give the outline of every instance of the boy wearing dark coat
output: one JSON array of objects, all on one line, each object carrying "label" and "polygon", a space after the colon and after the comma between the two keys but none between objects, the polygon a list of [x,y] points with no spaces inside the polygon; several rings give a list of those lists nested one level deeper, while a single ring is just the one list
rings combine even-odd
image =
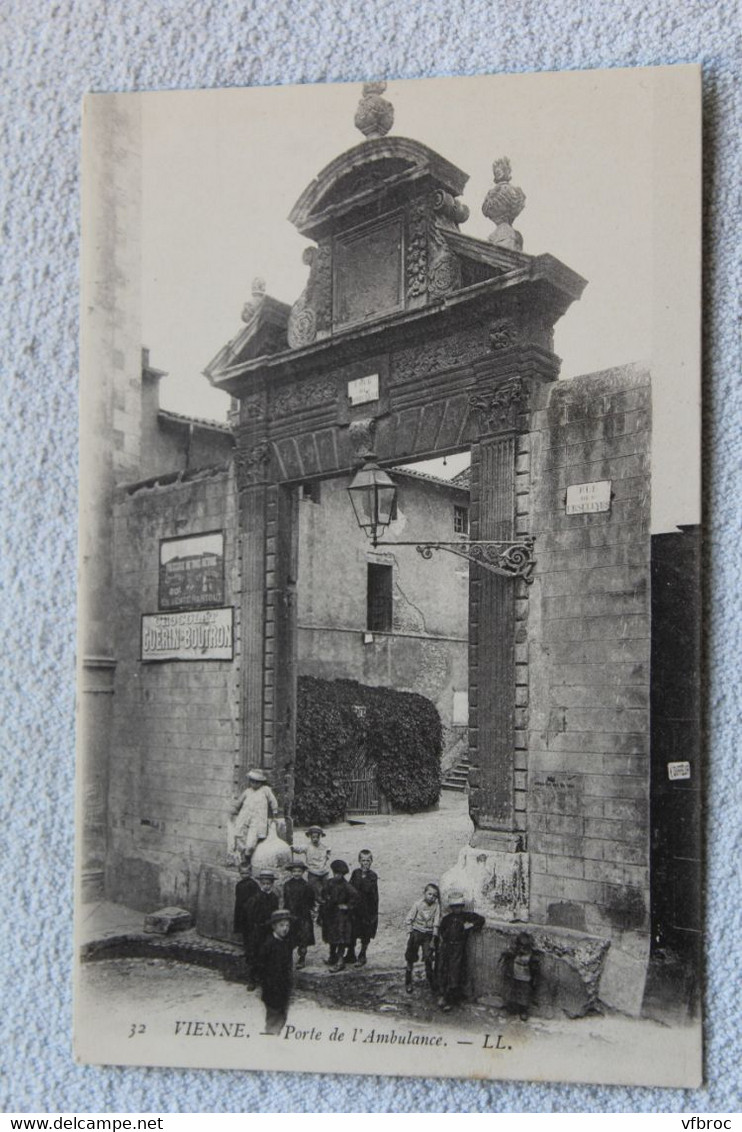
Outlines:
[{"label": "boy wearing dark coat", "polygon": [[321,911],[323,941],[330,945],[329,957],[325,961],[333,973],[344,970],[346,949],[350,946],[352,938],[352,917],[358,902],[358,896],[355,889],[345,879],[350,870],[344,860],[335,860],[330,865],[332,876],[324,885]]},{"label": "boy wearing dark coat", "polygon": [[239,934],[244,935],[246,924],[247,906],[250,899],[260,890],[257,882],[252,876],[252,869],[250,863],[242,863],[239,868],[240,878],[235,887],[235,898],[233,930]]},{"label": "boy wearing dark coat", "polygon": [[[358,854],[359,868],[354,869],[349,882],[358,894],[358,902],[352,914],[352,940],[346,956],[346,962],[353,962],[359,968],[367,963],[366,955],[369,942],[376,936],[378,921],[379,895],[378,890],[378,876],[372,869],[373,857],[369,849],[364,849]],[[356,959],[356,945],[360,941],[360,950]]]},{"label": "boy wearing dark coat", "polygon": [[280,1033],[286,1021],[292,985],[292,949],[288,938],[291,922],[291,914],[286,910],[272,912],[270,919],[270,932],[263,946],[262,953],[262,973],[261,996],[266,1011],[265,1034],[276,1035]]},{"label": "boy wearing dark coat", "polygon": [[241,917],[247,980],[246,989],[251,992],[262,979],[262,954],[264,945],[271,931],[270,925],[272,912],[278,910],[279,898],[274,889],[275,874],[270,870],[262,870],[258,875],[258,888],[245,902]]},{"label": "boy wearing dark coat", "polygon": [[290,877],[283,886],[283,900],[284,908],[291,913],[290,929],[288,938],[291,949],[297,948],[297,970],[305,967],[307,948],[315,943],[313,915],[316,899],[314,890],[303,877],[306,867],[302,862],[292,861],[289,867]]},{"label": "boy wearing dark coat", "polygon": [[459,1003],[465,996],[467,968],[467,948],[468,936],[471,931],[479,931],[485,925],[484,917],[474,912],[466,911],[464,896],[460,893],[452,893],[449,897],[449,912],[441,921],[439,931],[439,947],[437,973],[438,987],[440,996],[438,1002],[443,1011],[449,1012],[454,1004]]}]

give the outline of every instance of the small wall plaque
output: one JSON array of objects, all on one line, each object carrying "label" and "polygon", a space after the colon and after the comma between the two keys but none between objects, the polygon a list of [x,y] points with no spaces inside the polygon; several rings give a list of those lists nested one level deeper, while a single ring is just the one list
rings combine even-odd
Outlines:
[{"label": "small wall plaque", "polygon": [[379,374],[371,374],[348,382],[348,395],[351,405],[357,405],[379,400]]},{"label": "small wall plaque", "polygon": [[675,762],[671,762],[667,764],[668,774],[668,778],[672,781],[690,779],[691,775],[690,763],[687,761],[679,761]]},{"label": "small wall plaque", "polygon": [[566,501],[566,514],[578,514],[610,511],[612,481],[596,481],[587,483],[571,485],[567,488]]}]

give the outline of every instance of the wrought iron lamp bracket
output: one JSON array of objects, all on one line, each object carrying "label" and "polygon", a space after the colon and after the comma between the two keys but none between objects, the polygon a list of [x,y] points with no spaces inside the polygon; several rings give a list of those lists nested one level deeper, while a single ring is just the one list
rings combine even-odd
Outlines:
[{"label": "wrought iron lamp bracket", "polygon": [[533,581],[533,572],[536,564],[533,555],[534,540],[531,536],[517,540],[462,540],[455,542],[374,542],[378,546],[414,546],[423,559],[430,560],[434,550],[443,550],[468,560],[481,568],[497,575],[522,578],[529,586]]}]

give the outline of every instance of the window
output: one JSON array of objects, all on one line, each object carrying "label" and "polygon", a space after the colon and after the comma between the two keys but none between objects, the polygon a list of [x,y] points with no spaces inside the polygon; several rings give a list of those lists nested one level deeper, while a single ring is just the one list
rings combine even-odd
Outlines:
[{"label": "window", "polygon": [[320,500],[321,481],[308,481],[301,484],[300,497],[303,500],[307,500],[319,504]]},{"label": "window", "polygon": [[468,535],[469,531],[469,508],[464,506],[454,506],[454,533],[464,535]]},{"label": "window", "polygon": [[367,568],[367,630],[371,632],[390,632],[392,628],[392,590],[393,582],[391,565],[368,563]]}]

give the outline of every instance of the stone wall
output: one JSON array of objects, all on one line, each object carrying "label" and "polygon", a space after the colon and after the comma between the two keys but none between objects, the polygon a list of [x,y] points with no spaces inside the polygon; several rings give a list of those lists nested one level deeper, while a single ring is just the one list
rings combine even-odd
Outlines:
[{"label": "stone wall", "polygon": [[[650,467],[651,394],[649,373],[640,366],[628,366],[552,385],[547,407],[535,414],[530,440],[531,532],[535,537],[536,575],[528,597],[527,631],[530,690],[527,708],[528,744],[528,842],[531,877],[530,917],[533,922],[583,931],[612,941],[600,988],[603,1000],[633,1011],[639,1011],[648,951],[649,919]],[[568,485],[611,480],[610,511],[567,515],[565,503]]]},{"label": "stone wall", "polygon": [[[467,729],[465,720],[454,723],[454,693],[468,694],[467,658],[468,561],[443,551],[424,562],[413,546],[373,547],[358,526],[347,493],[348,477],[320,482],[315,499],[299,500],[298,633],[298,672],[326,679],[348,678],[373,686],[388,686],[425,695],[436,704],[444,727],[444,768],[460,749]],[[469,499],[466,489],[392,469],[398,492],[398,517],[384,534],[383,541],[437,540],[455,542],[454,506],[468,507]],[[393,569],[392,632],[367,634],[367,571],[369,563],[387,564]]]},{"label": "stone wall", "polygon": [[[230,473],[207,471],[167,485],[119,490],[114,511],[114,557],[117,581],[112,596],[117,656],[109,792],[109,848],[106,876],[107,897],[144,910],[174,903],[195,912],[201,861],[219,862],[226,848],[226,825],[239,774],[239,556],[236,545],[235,493]],[[140,615],[157,611],[160,539],[220,529],[225,530],[225,606],[235,606],[235,659],[231,661],[164,661],[143,664],[140,659]]]},{"label": "stone wall", "polygon": [[101,95],[85,103],[84,146],[87,159],[95,152],[96,160],[85,160],[83,192],[89,228],[81,268],[81,342],[80,433],[85,442],[80,447],[79,635],[78,639],[80,707],[78,725],[80,787],[84,800],[81,834],[81,869],[85,896],[100,897],[106,848],[106,802],[115,659],[108,618],[113,571],[110,549],[112,540],[111,499],[114,484],[137,473],[139,446],[141,349],[140,330],[140,292],[141,128],[139,104],[125,96]]}]

